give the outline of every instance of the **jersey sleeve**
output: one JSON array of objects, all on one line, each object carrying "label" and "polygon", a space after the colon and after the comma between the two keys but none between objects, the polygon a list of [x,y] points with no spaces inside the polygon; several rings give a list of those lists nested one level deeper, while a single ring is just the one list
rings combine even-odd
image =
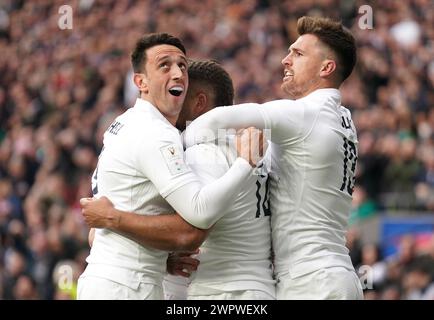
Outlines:
[{"label": "jersey sleeve", "polygon": [[253,126],[260,129],[265,129],[265,123],[261,112],[259,110],[259,104],[247,103],[234,106],[220,107],[214,109],[202,115],[193,121],[185,130],[182,135],[184,145],[188,148],[195,144],[210,142],[218,139],[221,133],[225,134],[225,132],[219,132],[219,129],[234,129],[236,130]]},{"label": "jersey sleeve", "polygon": [[304,136],[304,125],[306,121],[306,109],[294,100],[277,100],[262,104],[260,108],[265,123],[265,127],[270,130],[269,135],[271,141],[278,144],[289,144]]},{"label": "jersey sleeve", "polygon": [[246,160],[238,158],[228,172],[218,179],[209,184],[204,185],[186,162],[184,153],[179,135],[173,132],[162,132],[154,139],[144,139],[137,156],[137,167],[155,186],[159,192],[182,217],[191,224],[202,229],[208,229],[216,219],[217,215],[225,211],[234,200],[242,185],[244,180],[250,175],[253,170]]},{"label": "jersey sleeve", "polygon": [[221,135],[220,130],[234,129],[235,130],[252,126],[261,129],[265,129],[265,134],[268,139],[275,143],[280,143],[284,140],[300,135],[304,116],[304,109],[297,105],[296,101],[288,100],[277,100],[268,103],[260,104],[249,103],[224,107],[216,108],[199,117],[195,120],[187,127],[182,136],[184,145],[189,147],[195,144],[212,141]]},{"label": "jersey sleeve", "polygon": [[[227,160],[220,149],[215,144],[198,144],[200,145],[195,145],[189,148],[185,151],[186,161],[198,178],[200,182],[204,185],[212,183],[224,175],[230,168]],[[222,210],[215,215],[211,216],[208,224],[212,225],[220,219],[229,210]],[[189,217],[181,212],[178,213],[186,220],[189,221]]]},{"label": "jersey sleeve", "polygon": [[179,136],[171,130],[166,130],[160,129],[154,138],[143,138],[140,145],[136,147],[136,167],[143,175],[149,178],[158,190],[161,195],[165,197],[172,192],[186,184],[200,182],[186,163],[184,157],[185,157]]}]

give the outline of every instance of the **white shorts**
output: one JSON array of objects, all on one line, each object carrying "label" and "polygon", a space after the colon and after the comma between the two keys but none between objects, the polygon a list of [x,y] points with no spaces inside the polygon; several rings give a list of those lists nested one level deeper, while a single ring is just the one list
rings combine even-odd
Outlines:
[{"label": "white shorts", "polygon": [[223,293],[208,295],[193,295],[195,296],[189,295],[187,300],[275,300],[275,298],[269,294],[263,291],[257,290],[242,290],[238,291],[232,291]]},{"label": "white shorts", "polygon": [[363,294],[362,287],[358,277],[354,271],[341,267],[331,267],[322,269],[296,278],[292,278],[286,274],[277,279],[276,295],[278,300],[363,300]]},{"label": "white shorts", "polygon": [[165,277],[164,276],[163,280],[164,300],[187,300],[187,291],[190,279],[178,276],[169,275]]},{"label": "white shorts", "polygon": [[82,276],[78,279],[77,294],[77,300],[163,300],[163,292],[162,288],[153,284],[145,283],[140,283],[139,287],[136,290],[127,286],[121,284],[107,279],[91,276]]}]

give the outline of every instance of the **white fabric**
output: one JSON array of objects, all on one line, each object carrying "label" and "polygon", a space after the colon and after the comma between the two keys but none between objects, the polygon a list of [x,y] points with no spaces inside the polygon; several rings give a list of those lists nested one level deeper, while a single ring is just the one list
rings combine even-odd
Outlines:
[{"label": "white fabric", "polygon": [[360,281],[355,272],[341,267],[333,267],[321,269],[305,275],[302,277],[292,278],[289,274],[283,275],[278,279],[276,291],[278,300],[363,300],[363,293]]},{"label": "white fabric", "polygon": [[[269,157],[265,156],[262,167],[244,181],[242,191],[237,194],[235,202],[214,225],[209,235],[200,248],[200,253],[196,256],[200,261],[198,270],[192,273],[190,286],[188,290],[189,299],[197,295],[207,295],[210,300],[212,294],[219,295],[223,292],[228,292],[248,290],[263,292],[257,294],[262,297],[263,293],[270,297],[275,297],[275,283],[272,272],[271,263],[271,238],[270,217],[266,212],[269,207],[266,191],[268,187],[267,182],[269,166]],[[228,146],[223,146],[220,142],[220,148],[214,144],[206,144],[196,145],[186,150],[186,161],[197,174],[203,184],[208,184],[225,174],[235,159],[235,155]]]},{"label": "white fabric", "polygon": [[209,183],[200,190],[202,186],[199,182],[193,182],[183,186],[183,188],[178,189],[167,195],[166,199],[187,222],[200,229],[208,229],[225,213],[228,206],[234,201],[237,194],[242,186],[242,182],[246,180],[253,170],[246,160],[238,157],[225,175],[216,180]]},{"label": "white fabric", "polygon": [[352,200],[351,191],[354,184],[355,161],[357,156],[357,136],[349,110],[341,106],[340,93],[335,89],[320,89],[299,100],[277,100],[262,104],[246,104],[214,109],[193,121],[184,133],[184,143],[188,146],[207,140],[202,130],[212,131],[216,135],[219,128],[238,128],[254,126],[271,130],[272,166],[273,170],[271,183],[272,235],[275,254],[275,266],[277,275],[289,273],[292,278],[299,277],[323,268],[340,267],[352,270],[353,268],[345,243],[345,234]]},{"label": "white fabric", "polygon": [[[238,193],[235,201],[229,210],[222,212],[222,216],[213,227],[208,237],[200,248],[200,253],[196,256],[200,261],[197,272],[193,272],[189,279],[169,275],[164,278],[165,299],[182,298],[188,286],[188,299],[275,299],[275,282],[273,278],[270,258],[271,254],[271,240],[270,217],[266,212],[269,207],[267,188],[268,171],[270,167],[270,158],[268,153],[263,162],[263,166],[257,170],[243,184],[242,191]],[[200,178],[202,183],[208,184],[225,174],[235,159],[235,155],[227,145],[220,143],[220,147],[213,143],[197,145],[186,150],[186,162]]]},{"label": "white fabric", "polygon": [[151,284],[141,283],[135,290],[129,287],[103,278],[90,276],[81,276],[78,281],[77,292],[77,300],[161,300],[163,297],[163,290],[159,287]]},{"label": "white fabric", "polygon": [[274,295],[270,295],[265,292],[257,290],[242,290],[238,291],[233,291],[217,293],[212,295],[203,295],[189,296],[187,300],[275,300]]},{"label": "white fabric", "polygon": [[163,278],[163,282],[164,298],[166,300],[187,300],[187,289],[191,281],[190,278],[168,274]]},{"label": "white fabric", "polygon": [[[93,190],[96,197],[107,196],[114,204],[117,209],[141,214],[154,215],[173,212],[171,205],[191,223],[201,227],[205,226],[216,219],[212,215],[217,215],[228,207],[245,179],[252,170],[249,164],[244,159],[237,159],[236,167],[221,179],[208,186],[202,186],[198,178],[185,163],[183,150],[178,130],[171,125],[149,102],[137,98],[135,106],[118,117],[107,130],[104,135],[104,148],[100,155],[97,168],[92,179]],[[167,252],[146,248],[127,238],[106,229],[97,229],[90,254],[87,259],[88,265],[84,272],[85,276],[103,277],[136,289],[142,282],[161,286],[162,278],[166,268]]]}]

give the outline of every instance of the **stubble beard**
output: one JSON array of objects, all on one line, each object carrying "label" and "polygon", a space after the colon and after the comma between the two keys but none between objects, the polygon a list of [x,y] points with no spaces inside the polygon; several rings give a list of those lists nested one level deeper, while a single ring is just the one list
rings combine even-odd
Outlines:
[{"label": "stubble beard", "polygon": [[303,87],[297,85],[291,84],[287,82],[282,83],[281,89],[287,94],[289,99],[296,100],[302,98],[306,96],[317,89],[318,89],[319,79],[313,78],[308,81],[307,81]]},{"label": "stubble beard", "polygon": [[283,84],[282,82],[281,88],[286,95],[287,93],[288,98],[294,100],[298,99],[300,97],[301,93],[297,88],[293,86],[286,82],[284,82]]}]

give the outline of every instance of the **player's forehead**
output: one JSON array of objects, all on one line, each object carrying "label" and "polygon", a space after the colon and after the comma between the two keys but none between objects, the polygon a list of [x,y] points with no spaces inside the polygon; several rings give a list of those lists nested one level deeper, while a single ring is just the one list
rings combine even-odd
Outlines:
[{"label": "player's forehead", "polygon": [[298,37],[295,42],[291,44],[288,50],[288,51],[293,50],[301,50],[305,51],[309,49],[312,49],[316,45],[319,40],[315,35],[311,34],[305,34]]},{"label": "player's forehead", "polygon": [[161,60],[163,60],[167,58],[183,60],[187,63],[187,60],[185,54],[178,48],[172,45],[164,44],[160,44],[162,45],[157,45],[150,48],[146,52],[148,60],[151,62],[157,62]]}]

